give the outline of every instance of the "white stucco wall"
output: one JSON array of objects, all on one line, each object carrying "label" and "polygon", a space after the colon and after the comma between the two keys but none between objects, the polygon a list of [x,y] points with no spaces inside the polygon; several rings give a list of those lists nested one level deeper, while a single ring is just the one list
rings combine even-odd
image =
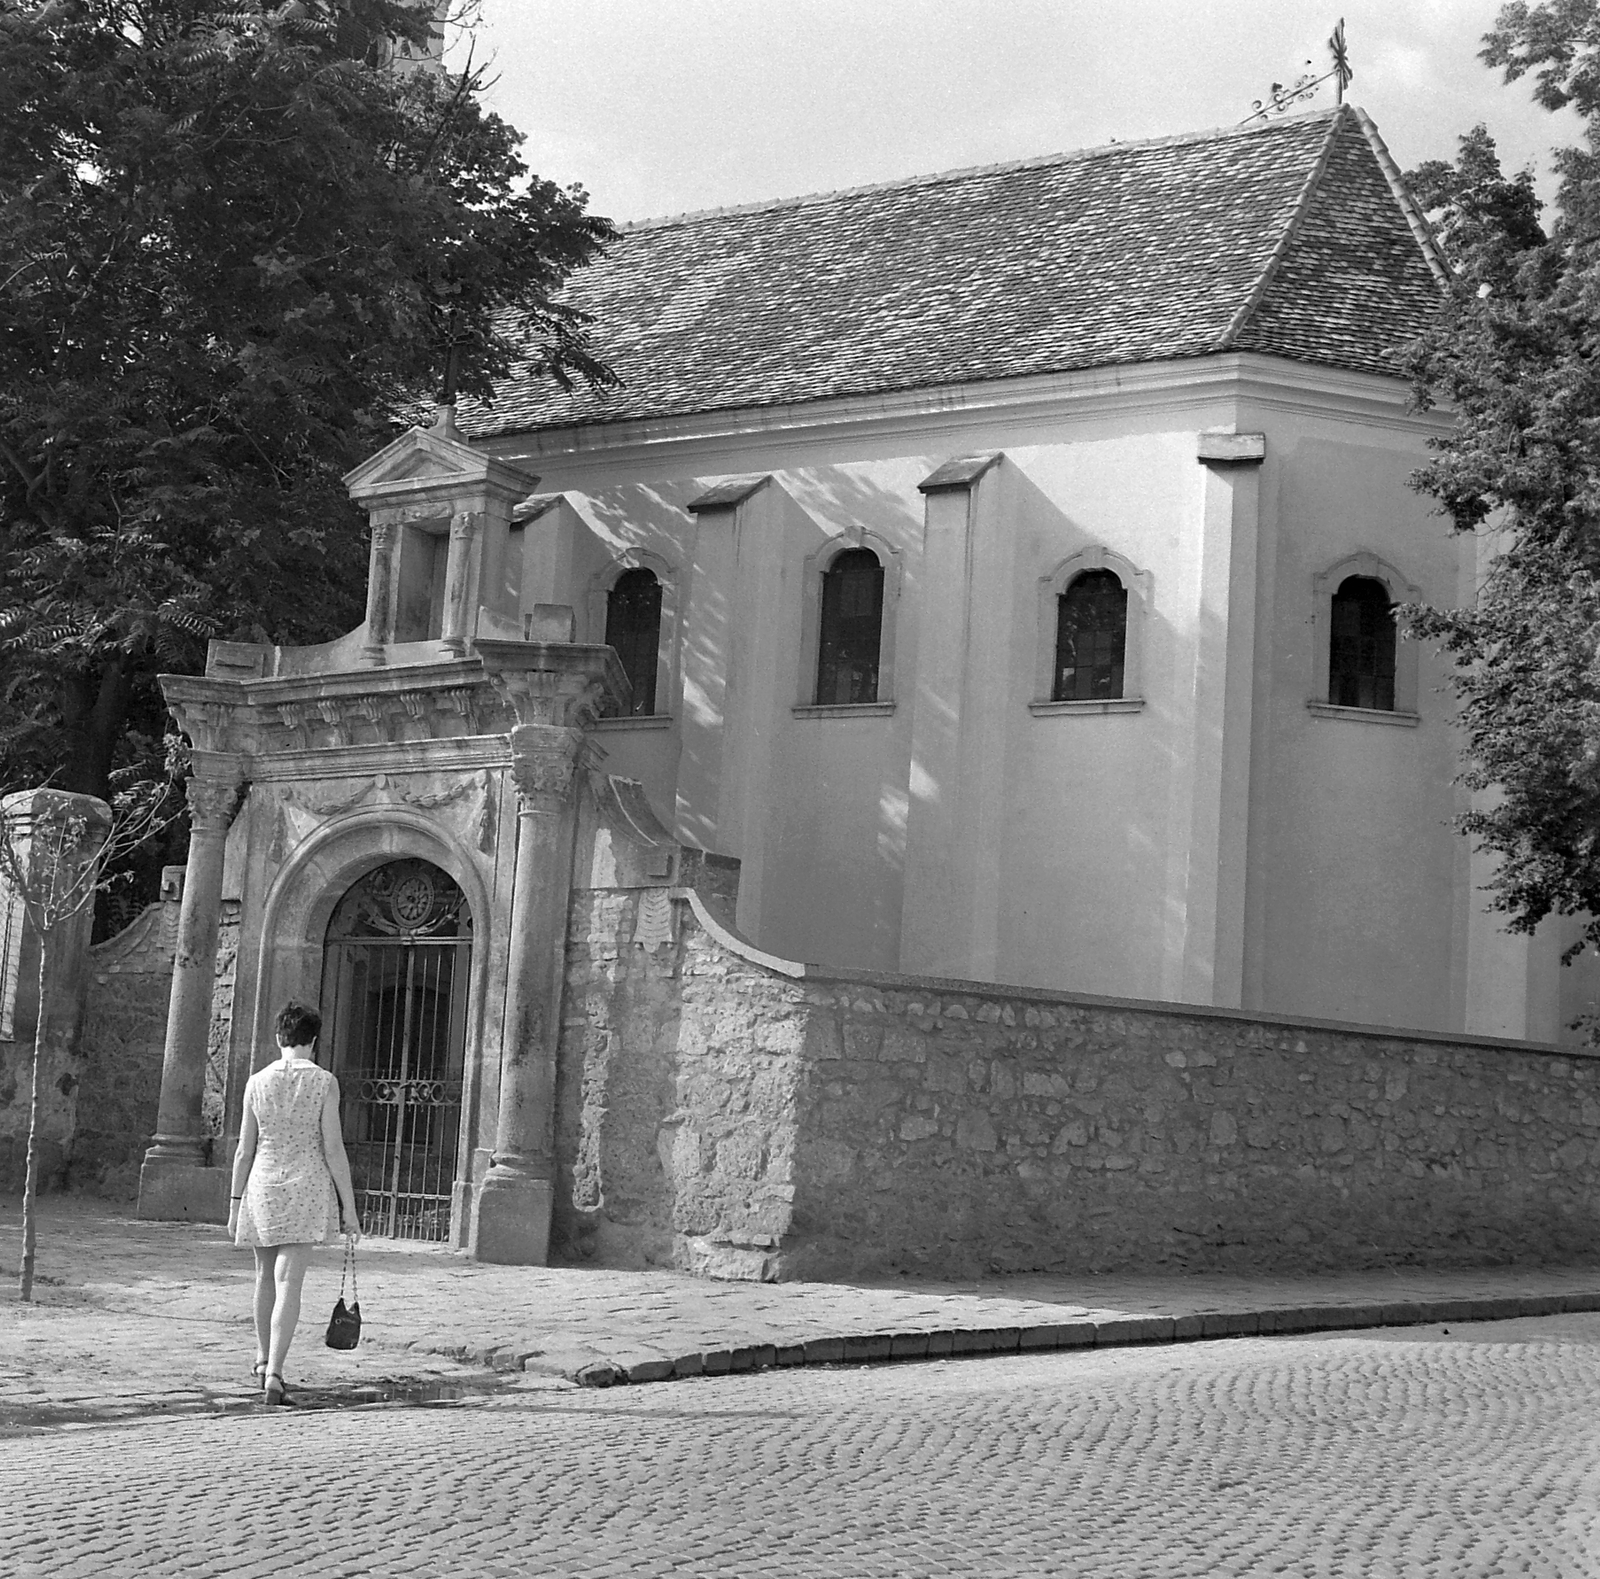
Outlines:
[{"label": "white stucco wall", "polygon": [[[1575,978],[1518,964],[1521,945],[1481,918],[1465,841],[1454,832],[1456,752],[1437,660],[1420,654],[1416,727],[1316,714],[1314,577],[1356,552],[1375,553],[1431,601],[1452,602],[1463,584],[1463,547],[1407,484],[1436,420],[1406,413],[1404,386],[1247,356],[799,409],[495,440],[491,449],[539,473],[541,494],[563,494],[583,543],[567,553],[572,585],[546,584],[540,598],[580,607],[579,635],[598,641],[594,567],[631,546],[670,568],[677,622],[665,727],[606,726],[607,769],[642,779],[660,816],[685,838],[744,861],[739,922],[763,947],[792,958],[1133,997],[1175,998],[1387,1025],[1450,1029],[1551,1036],[1569,1014]],[[1041,579],[1084,548],[1106,548],[1143,574],[1147,602],[1138,636],[1142,711],[1036,714]],[[893,709],[840,717],[807,713],[806,589],[817,551],[844,533],[889,559],[894,631]],[[1260,466],[1201,465],[1196,434],[1216,428],[1266,436]],[[920,494],[917,484],[950,458],[994,452],[1005,458],[960,496]],[[685,507],[714,482],[769,477],[736,507],[693,514]],[[1508,1007],[1503,978],[1519,971],[1528,1001]]]}]

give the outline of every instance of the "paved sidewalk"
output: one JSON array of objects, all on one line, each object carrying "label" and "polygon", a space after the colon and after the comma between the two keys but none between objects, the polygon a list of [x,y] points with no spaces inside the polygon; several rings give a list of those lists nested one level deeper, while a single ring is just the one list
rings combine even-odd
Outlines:
[{"label": "paved sidewalk", "polygon": [[[716,1284],[672,1272],[484,1267],[442,1248],[367,1241],[360,1251],[363,1344],[351,1354],[328,1351],[320,1338],[337,1289],[339,1251],[324,1248],[307,1279],[304,1316],[290,1362],[291,1384],[323,1402],[487,1386],[598,1385],[759,1368],[1470,1320],[1600,1310],[1600,1265],[1279,1275],[1014,1276],[961,1283],[905,1278],[845,1284]],[[14,1277],[21,1243],[19,1199],[0,1196],[0,1430],[134,1413],[249,1407],[251,1259],[211,1226],[136,1222],[127,1206],[53,1195],[42,1200],[35,1304],[17,1302]]]}]

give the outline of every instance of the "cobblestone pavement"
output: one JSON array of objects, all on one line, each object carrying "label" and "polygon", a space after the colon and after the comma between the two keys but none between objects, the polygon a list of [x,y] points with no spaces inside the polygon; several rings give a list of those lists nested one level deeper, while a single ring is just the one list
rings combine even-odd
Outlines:
[{"label": "cobblestone pavement", "polygon": [[[1452,1272],[1411,1269],[1307,1276],[1009,1277],[964,1284],[902,1279],[845,1285],[712,1283],[667,1271],[487,1267],[440,1248],[367,1241],[360,1253],[364,1341],[352,1355],[325,1350],[319,1335],[335,1295],[339,1251],[324,1249],[308,1278],[302,1330],[290,1358],[290,1379],[317,1388],[461,1386],[492,1372],[645,1380],[698,1371],[961,1351],[1112,1343],[1479,1316],[1600,1308],[1600,1268],[1503,1268]],[[20,1307],[10,1275],[20,1251],[20,1202],[0,1196],[0,1434],[41,1424],[114,1415],[248,1406],[250,1259],[212,1226],[135,1222],[124,1206],[54,1195],[41,1201],[38,1303]]]},{"label": "cobblestone pavement", "polygon": [[652,1575],[865,1579],[937,1575],[1160,1579],[1271,1575],[1429,1579],[1600,1575],[1600,1473],[1594,1423],[1600,1404],[1600,1316],[1572,1315],[1451,1329],[1429,1328],[692,1379],[655,1387],[594,1392],[548,1378],[523,1378],[516,1394],[450,1409],[281,1410],[87,1427],[0,1442],[0,1498],[8,1513],[0,1564],[8,1579],[317,1575],[319,1579]]}]

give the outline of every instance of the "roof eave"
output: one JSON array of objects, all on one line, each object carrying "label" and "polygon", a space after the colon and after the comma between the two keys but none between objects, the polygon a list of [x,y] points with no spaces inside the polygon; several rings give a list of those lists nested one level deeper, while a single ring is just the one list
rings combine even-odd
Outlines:
[{"label": "roof eave", "polygon": [[601,423],[587,422],[503,432],[474,441],[493,453],[526,464],[645,455],[682,447],[720,447],[751,441],[806,443],[826,433],[915,432],[937,446],[942,432],[969,420],[1074,420],[1126,410],[1177,409],[1216,399],[1262,399],[1358,420],[1373,420],[1431,435],[1448,431],[1452,420],[1447,411],[1411,412],[1411,386],[1401,374],[1386,375],[1293,359],[1266,352],[1229,350],[1200,356],[877,393]]}]

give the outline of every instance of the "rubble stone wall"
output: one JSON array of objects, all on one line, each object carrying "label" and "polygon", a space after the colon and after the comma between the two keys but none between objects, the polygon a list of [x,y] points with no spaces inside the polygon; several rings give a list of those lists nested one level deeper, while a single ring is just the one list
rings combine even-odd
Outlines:
[{"label": "rubble stone wall", "polygon": [[90,949],[82,1046],[83,1066],[67,1179],[71,1186],[121,1199],[137,1197],[140,1162],[155,1130],[179,904],[173,899],[151,905],[119,934]]},{"label": "rubble stone wall", "polygon": [[1035,1269],[1343,1267],[1421,1261],[1473,1263],[1600,1254],[1600,1058],[1510,1044],[1455,1041],[1207,1011],[883,980],[808,981],[814,1009],[804,1100],[796,1116],[799,1189],[785,1259],[789,1275],[915,1268],[951,1273]]},{"label": "rubble stone wall", "polygon": [[1570,1258],[1600,1254],[1600,1059],[1583,1053],[958,983],[782,967],[674,903],[672,945],[647,949],[635,941],[642,891],[576,895],[562,1049],[558,1249],[616,1264],[666,1263],[726,1277],[828,1277],[908,1269],[957,1276],[992,1270],[1293,1268]]}]

